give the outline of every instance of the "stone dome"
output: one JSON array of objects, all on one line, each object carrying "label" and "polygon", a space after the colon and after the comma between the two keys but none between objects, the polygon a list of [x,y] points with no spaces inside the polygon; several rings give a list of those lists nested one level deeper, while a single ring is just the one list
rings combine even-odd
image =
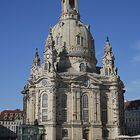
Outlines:
[{"label": "stone dome", "polygon": [[[61,21],[52,28],[52,32],[53,38],[54,39],[56,48],[58,51],[62,49],[65,43],[68,52],[69,54],[69,56],[72,52],[83,56],[83,55],[87,55],[89,57],[91,55],[91,52],[94,53],[94,41],[92,36],[90,32],[89,26],[84,25],[81,21],[73,20],[74,19],[71,19],[67,20],[63,20]],[[89,54],[90,52],[90,55]]]},{"label": "stone dome", "polygon": [[[51,32],[53,39],[55,43],[55,48],[59,56],[57,61],[59,62],[58,66],[64,69],[72,68],[77,71],[82,71],[80,70],[81,65],[84,66],[85,66],[85,71],[90,71],[92,72],[96,70],[96,65],[97,61],[95,55],[95,51],[94,40],[90,32],[90,26],[87,26],[83,24],[80,20],[80,16],[78,12],[77,4],[75,3],[76,4],[69,3],[72,8],[68,10],[67,1],[62,1],[62,14],[59,22],[53,27],[52,26]],[[64,54],[65,56],[65,57],[63,56]],[[67,58],[67,59],[65,58],[66,56]],[[61,54],[61,59],[60,57]]]}]

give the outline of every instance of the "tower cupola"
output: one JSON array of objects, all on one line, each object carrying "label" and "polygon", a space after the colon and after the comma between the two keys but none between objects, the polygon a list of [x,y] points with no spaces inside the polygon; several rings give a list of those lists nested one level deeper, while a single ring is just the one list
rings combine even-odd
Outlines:
[{"label": "tower cupola", "polygon": [[116,69],[114,62],[115,64],[115,58],[112,52],[112,48],[110,44],[109,38],[108,36],[106,42],[105,47],[103,59],[103,63],[102,61],[103,65],[103,68],[101,70],[101,74],[105,76],[117,76],[117,67]]},{"label": "tower cupola", "polygon": [[36,48],[35,56],[33,60],[33,65],[38,66],[40,66],[40,60],[38,52],[38,48]]}]

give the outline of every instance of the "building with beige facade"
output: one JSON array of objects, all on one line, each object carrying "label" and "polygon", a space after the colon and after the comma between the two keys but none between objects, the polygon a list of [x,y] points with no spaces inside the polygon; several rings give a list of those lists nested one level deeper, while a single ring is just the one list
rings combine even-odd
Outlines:
[{"label": "building with beige facade", "polygon": [[24,111],[26,112],[24,120],[24,124],[27,126],[37,124],[44,127],[43,135],[45,136],[39,139],[50,140],[100,140],[105,139],[112,140],[123,133],[124,113],[123,109],[124,107],[124,85],[117,72],[114,61],[115,60],[110,43],[108,38],[107,38],[104,51],[103,62],[101,67],[97,67],[97,60],[95,54],[95,46],[94,39],[90,31],[90,27],[82,23],[80,19],[80,15],[78,7],[78,0],[61,0],[62,6],[62,10],[60,20],[55,26],[51,28],[48,36],[46,40],[43,57],[43,62],[40,62],[40,59],[37,48],[32,66],[30,77],[25,86],[23,91],[24,101]]}]

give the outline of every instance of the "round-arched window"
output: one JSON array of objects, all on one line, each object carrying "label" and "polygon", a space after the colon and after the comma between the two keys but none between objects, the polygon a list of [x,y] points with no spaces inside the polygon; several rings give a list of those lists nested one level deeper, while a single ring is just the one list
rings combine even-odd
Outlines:
[{"label": "round-arched window", "polygon": [[46,94],[45,93],[42,97],[42,107],[48,107],[48,95]]}]

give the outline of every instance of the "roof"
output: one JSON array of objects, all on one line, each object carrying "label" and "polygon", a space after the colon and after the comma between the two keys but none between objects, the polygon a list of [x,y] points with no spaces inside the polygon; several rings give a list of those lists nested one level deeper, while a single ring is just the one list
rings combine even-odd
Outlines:
[{"label": "roof", "polygon": [[23,113],[24,115],[23,111],[19,110],[21,109],[17,109],[15,110],[4,110],[0,112],[0,120],[14,120],[19,119],[19,120],[23,118]]},{"label": "roof", "polygon": [[126,109],[130,110],[136,108],[134,109],[139,109],[140,105],[140,100],[133,100],[131,101],[126,101],[124,104],[124,109]]}]

